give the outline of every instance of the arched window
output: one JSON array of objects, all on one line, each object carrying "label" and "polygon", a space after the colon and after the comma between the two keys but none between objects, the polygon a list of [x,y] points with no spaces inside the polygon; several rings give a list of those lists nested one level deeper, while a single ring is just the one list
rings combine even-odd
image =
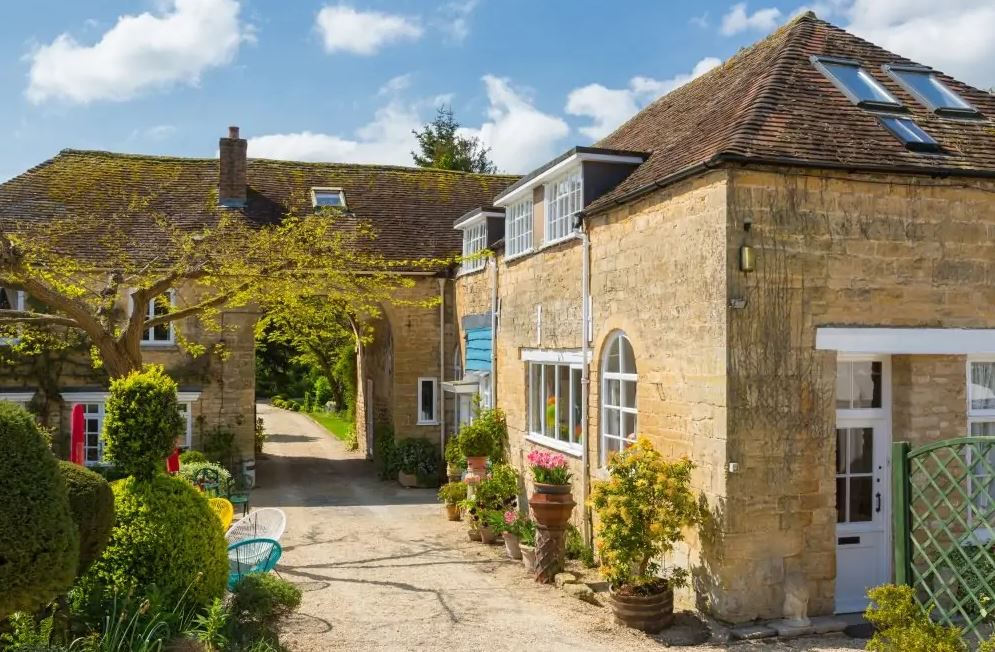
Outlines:
[{"label": "arched window", "polygon": [[635,438],[637,430],[637,377],[634,353],[629,340],[624,333],[618,332],[610,337],[604,351],[602,363],[600,460],[602,466],[606,465],[608,459],[611,454],[631,445]]}]

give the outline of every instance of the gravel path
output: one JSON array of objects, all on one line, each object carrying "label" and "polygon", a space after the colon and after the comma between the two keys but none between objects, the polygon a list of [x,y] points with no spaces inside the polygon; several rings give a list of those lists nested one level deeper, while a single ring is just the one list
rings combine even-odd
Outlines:
[{"label": "gravel path", "polygon": [[[278,506],[288,514],[288,524],[279,572],[305,592],[302,608],[285,626],[283,639],[291,651],[331,650],[576,651],[660,650],[678,641],[673,638],[658,640],[612,624],[609,609],[589,605],[527,578],[519,562],[504,560],[499,548],[468,542],[462,524],[446,522],[432,490],[403,489],[395,483],[377,481],[372,464],[350,452],[306,416],[263,405],[258,406],[270,437],[258,466],[258,488],[253,492],[252,507]],[[669,647],[704,652],[723,649],[742,651],[806,650],[820,652],[862,648],[860,640],[823,638],[798,640],[792,644]],[[697,623],[688,614],[682,620]]]}]

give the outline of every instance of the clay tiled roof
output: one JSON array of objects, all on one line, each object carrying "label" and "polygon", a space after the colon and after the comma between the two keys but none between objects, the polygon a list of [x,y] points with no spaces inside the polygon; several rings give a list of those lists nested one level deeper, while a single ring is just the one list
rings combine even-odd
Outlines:
[{"label": "clay tiled roof", "polygon": [[[655,101],[596,145],[600,147],[651,152],[651,157],[620,185],[588,206],[586,212],[593,213],[652,189],[656,185],[722,161],[750,161],[931,174],[995,175],[995,97],[937,72],[939,78],[981,112],[983,119],[969,120],[936,116],[882,70],[882,65],[914,63],[806,13],[791,21],[767,38],[733,56],[721,66]],[[856,60],[905,105],[910,116],[943,147],[942,156],[910,152],[881,125],[874,114],[854,104],[811,64],[811,55],[833,56]]]},{"label": "clay tiled roof", "polygon": [[[455,218],[472,208],[485,204],[518,178],[396,166],[290,162],[249,158],[248,163],[248,203],[239,213],[255,223],[272,223],[287,214],[287,207],[294,199],[307,195],[311,187],[335,187],[344,189],[347,206],[356,216],[342,219],[346,226],[351,220],[372,222],[378,236],[369,246],[390,260],[448,257],[461,250],[461,234],[451,228]],[[18,224],[43,222],[61,216],[93,211],[94,195],[108,186],[110,196],[140,196],[150,198],[150,214],[165,215],[174,226],[195,231],[214,222],[216,213],[209,208],[216,200],[219,170],[219,160],[142,156],[90,151],[65,150],[52,159],[0,185],[0,227],[17,228]],[[159,227],[136,210],[123,217],[108,216],[108,229],[125,229],[131,234],[140,234],[146,250],[133,252],[137,259],[162,256],[162,248],[168,241]],[[83,241],[75,254],[99,263],[99,245]],[[64,189],[69,179],[73,190]]]}]

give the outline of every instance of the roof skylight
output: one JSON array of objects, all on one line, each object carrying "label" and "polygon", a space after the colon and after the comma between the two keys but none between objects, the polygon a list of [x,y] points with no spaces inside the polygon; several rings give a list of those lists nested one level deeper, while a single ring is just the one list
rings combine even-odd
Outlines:
[{"label": "roof skylight", "polygon": [[939,80],[933,72],[926,69],[911,67],[886,65],[883,69],[906,90],[933,111],[940,114],[965,115],[969,116],[979,114],[976,109]]},{"label": "roof skylight", "polygon": [[857,63],[844,60],[821,57],[813,57],[813,61],[818,69],[852,101],[859,106],[869,108],[898,109],[902,107],[901,102],[896,98],[873,77]]},{"label": "roof skylight", "polygon": [[878,116],[881,123],[911,151],[926,152],[937,152],[940,148],[938,143],[924,131],[910,118],[898,116]]},{"label": "roof skylight", "polygon": [[312,188],[312,203],[315,208],[328,207],[332,207],[341,208],[346,206],[345,199],[343,190],[339,188]]}]

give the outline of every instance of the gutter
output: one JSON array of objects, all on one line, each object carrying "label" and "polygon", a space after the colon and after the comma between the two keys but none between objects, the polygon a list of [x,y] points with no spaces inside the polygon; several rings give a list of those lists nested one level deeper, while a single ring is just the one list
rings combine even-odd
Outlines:
[{"label": "gutter", "polygon": [[440,454],[444,456],[445,452],[445,430],[446,426],[445,403],[444,393],[442,390],[442,384],[445,380],[445,296],[446,276],[438,278],[440,301],[440,308],[439,312],[440,322],[439,344],[440,348],[439,355],[439,378],[436,401],[438,401],[439,409],[440,439]]},{"label": "gutter", "polygon": [[489,407],[494,407],[497,402],[497,368],[496,364],[498,313],[498,260],[496,256],[490,257],[491,271],[491,362]]},{"label": "gutter", "polygon": [[593,545],[593,530],[588,502],[590,490],[590,447],[588,410],[590,377],[589,346],[588,332],[590,319],[590,240],[585,221],[580,219],[579,227],[582,244],[581,248],[582,256],[581,289],[582,310],[581,329],[582,353],[581,408],[582,464],[582,502],[581,506],[582,520],[582,535],[586,545]]},{"label": "gutter", "polygon": [[859,165],[831,162],[811,162],[783,157],[753,157],[736,154],[720,153],[701,163],[696,164],[627,192],[614,199],[610,203],[591,211],[580,211],[580,217],[590,217],[610,210],[616,206],[627,203],[646,194],[719,167],[724,164],[738,164],[744,166],[751,164],[770,165],[811,169],[821,169],[840,170],[853,173],[860,172],[922,176],[937,178],[955,177],[995,179],[995,170],[987,170],[952,168],[936,168],[932,169],[913,166],[879,166]]}]

